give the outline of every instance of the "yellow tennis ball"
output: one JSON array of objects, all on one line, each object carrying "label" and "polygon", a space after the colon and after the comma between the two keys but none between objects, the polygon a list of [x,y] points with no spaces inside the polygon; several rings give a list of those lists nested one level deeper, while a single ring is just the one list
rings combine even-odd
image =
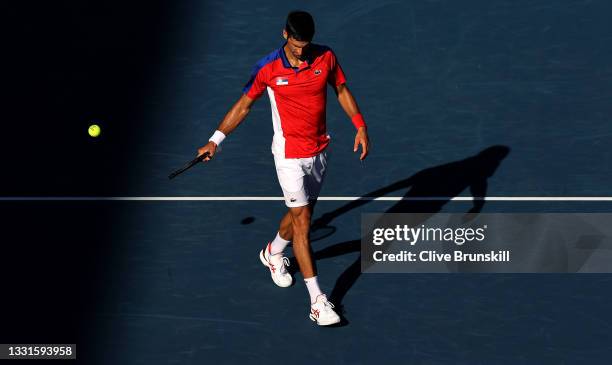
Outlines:
[{"label": "yellow tennis ball", "polygon": [[88,132],[91,137],[97,137],[99,136],[101,132],[101,128],[98,125],[94,124],[88,128]]}]

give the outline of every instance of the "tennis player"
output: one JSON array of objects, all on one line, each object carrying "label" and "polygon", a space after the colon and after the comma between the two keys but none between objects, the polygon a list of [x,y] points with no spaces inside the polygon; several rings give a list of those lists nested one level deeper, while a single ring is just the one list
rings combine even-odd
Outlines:
[{"label": "tennis player", "polygon": [[302,11],[289,12],[282,34],[286,42],[280,47],[257,62],[250,78],[243,90],[243,94],[227,113],[205,146],[199,148],[198,155],[208,152],[211,159],[221,143],[247,116],[253,103],[266,91],[270,101],[274,134],[272,148],[278,178],[288,210],[280,222],[280,227],[274,239],[265,246],[259,254],[261,262],[268,268],[273,281],[278,287],[289,287],[294,281],[287,269],[290,261],[282,254],[289,243],[293,241],[293,250],[310,296],[310,309],[309,318],[320,325],[331,325],[341,321],[333,306],[319,287],[316,268],[309,240],[309,233],[313,208],[319,194],[327,168],[328,159],[327,148],[331,140],[326,131],[326,110],[327,84],[333,88],[341,106],[351,120],[357,130],[354,142],[354,153],[361,146],[360,160],[366,159],[369,142],[365,123],[354,98],[346,85],[345,75],[333,51],[328,47],[311,43],[315,32],[314,20],[309,13]]}]

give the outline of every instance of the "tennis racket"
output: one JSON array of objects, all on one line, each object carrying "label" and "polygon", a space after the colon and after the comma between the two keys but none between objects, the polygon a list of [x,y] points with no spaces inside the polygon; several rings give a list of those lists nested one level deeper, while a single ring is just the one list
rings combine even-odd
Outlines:
[{"label": "tennis racket", "polygon": [[186,164],[182,167],[171,173],[167,178],[172,179],[192,167],[198,163],[202,162],[204,159],[210,156],[210,152],[205,152],[207,153],[202,154]]}]

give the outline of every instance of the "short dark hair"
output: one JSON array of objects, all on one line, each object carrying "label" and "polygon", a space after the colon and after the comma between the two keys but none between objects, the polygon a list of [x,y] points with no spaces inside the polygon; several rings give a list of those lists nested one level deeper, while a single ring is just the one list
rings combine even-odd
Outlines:
[{"label": "short dark hair", "polygon": [[314,35],[315,31],[315,27],[313,18],[308,12],[302,11],[293,11],[288,14],[286,22],[285,29],[289,37],[293,38],[299,41],[305,41],[310,42]]}]

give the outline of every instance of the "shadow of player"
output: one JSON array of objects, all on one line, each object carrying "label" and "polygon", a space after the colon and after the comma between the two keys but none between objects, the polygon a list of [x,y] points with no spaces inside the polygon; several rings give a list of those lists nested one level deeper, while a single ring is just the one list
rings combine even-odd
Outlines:
[{"label": "shadow of player", "polygon": [[[360,198],[332,211],[325,213],[319,218],[313,222],[312,229],[316,230],[327,226],[336,218],[368,203],[373,198],[380,197],[399,190],[408,189],[402,197],[407,200],[401,200],[385,211],[385,213],[430,213],[430,216],[440,211],[446,203],[468,188],[474,198],[473,205],[468,213],[480,213],[485,203],[484,198],[487,192],[487,179],[493,175],[502,161],[510,153],[510,147],[497,145],[488,148],[475,155],[465,159],[425,169],[407,178],[367,194]],[[361,255],[338,277],[329,299],[341,309],[343,298],[361,275]],[[334,257],[353,252],[360,252],[361,239],[357,239],[338,243],[314,253],[316,260]],[[343,318],[344,325],[349,323]]]}]

